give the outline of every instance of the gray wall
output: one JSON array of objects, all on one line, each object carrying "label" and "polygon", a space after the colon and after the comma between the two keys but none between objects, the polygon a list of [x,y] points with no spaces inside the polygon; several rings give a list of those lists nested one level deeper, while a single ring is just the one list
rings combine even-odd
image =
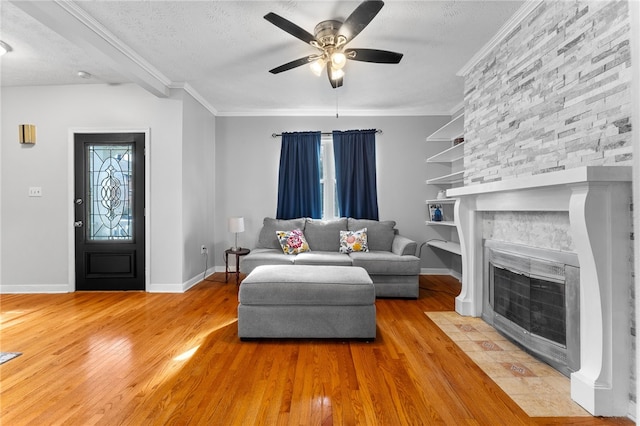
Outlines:
[{"label": "gray wall", "polygon": [[[111,131],[116,130],[149,129],[150,137],[148,153],[150,198],[148,209],[150,216],[150,271],[150,291],[180,291],[196,282],[202,269],[199,248],[201,244],[214,245],[212,201],[215,197],[213,177],[215,117],[183,91],[174,89],[169,98],[157,98],[135,85],[97,85],[14,87],[2,89],[0,194],[1,212],[0,292],[61,292],[74,290],[73,269],[73,231],[71,219],[73,160],[69,134],[72,129]],[[21,122],[37,125],[37,143],[33,146],[19,145],[17,135],[18,126]],[[26,193],[30,186],[42,186],[42,198],[29,198]]]},{"label": "gray wall", "polygon": [[[376,136],[376,143],[379,212],[381,220],[395,220],[400,233],[419,242],[438,237],[434,230],[426,226],[427,212],[425,200],[436,196],[437,188],[425,184],[426,179],[447,173],[446,165],[426,164],[426,158],[447,147],[447,143],[426,143],[425,138],[449,120],[449,116],[416,117],[298,117],[216,117],[216,234],[215,259],[219,268],[223,268],[222,258],[224,250],[233,245],[233,235],[227,231],[226,219],[231,216],[244,216],[246,230],[239,238],[239,245],[250,248],[254,247],[264,217],[274,217],[276,213],[278,172],[281,138],[272,138],[272,133],[312,130],[324,131],[379,128],[384,132]],[[449,258],[434,253],[432,249],[425,247],[422,251],[422,268],[433,268],[444,272],[449,269]]]},{"label": "gray wall", "polygon": [[190,285],[201,280],[205,265],[205,260],[200,251],[202,244],[212,251],[214,236],[214,219],[213,210],[215,195],[213,191],[215,187],[215,122],[214,117],[189,95],[183,93],[183,122],[182,153],[183,157],[182,166],[182,202],[183,264],[182,277],[183,283],[191,280]]},{"label": "gray wall", "polygon": [[[208,267],[223,270],[223,250],[232,245],[233,237],[226,229],[228,216],[241,215],[246,218],[246,231],[239,240],[243,246],[253,247],[263,218],[275,215],[280,139],[271,137],[272,133],[286,131],[380,128],[385,133],[377,136],[378,184],[381,219],[395,220],[401,233],[419,242],[438,237],[434,228],[426,226],[427,212],[424,200],[435,197],[437,188],[425,184],[426,179],[446,173],[446,165],[427,164],[424,159],[446,147],[447,143],[426,143],[425,137],[449,120],[448,116],[418,117],[221,117],[215,117],[184,91],[174,90],[168,99],[156,98],[134,85],[76,85],[2,88],[2,121],[0,217],[0,292],[50,292],[73,291],[73,247],[70,208],[73,196],[71,189],[73,168],[69,134],[71,129],[149,129],[150,225],[150,291],[181,291],[199,281],[205,266],[200,245],[209,247]],[[450,260],[425,247],[422,251],[422,268],[447,273]],[[17,125],[30,122],[37,126],[38,143],[30,148],[17,142]],[[26,190],[31,186],[42,186],[43,198],[29,198]]]}]

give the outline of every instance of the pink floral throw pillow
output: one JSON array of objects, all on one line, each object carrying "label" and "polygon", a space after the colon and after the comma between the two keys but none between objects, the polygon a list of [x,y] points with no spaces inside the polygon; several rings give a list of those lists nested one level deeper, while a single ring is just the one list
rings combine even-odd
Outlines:
[{"label": "pink floral throw pillow", "polygon": [[340,253],[363,252],[368,252],[367,229],[368,228],[364,228],[356,231],[340,231]]},{"label": "pink floral throw pillow", "polygon": [[308,251],[311,251],[302,231],[298,229],[290,231],[276,231],[277,237],[283,250],[284,254],[296,254]]}]

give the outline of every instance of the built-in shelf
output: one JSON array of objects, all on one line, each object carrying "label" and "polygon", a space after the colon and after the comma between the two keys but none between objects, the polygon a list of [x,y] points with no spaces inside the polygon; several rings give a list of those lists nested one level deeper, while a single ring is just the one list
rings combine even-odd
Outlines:
[{"label": "built-in shelf", "polygon": [[451,141],[456,138],[462,136],[464,132],[464,112],[455,117],[449,122],[434,132],[434,133],[427,137],[426,141]]},{"label": "built-in shelf", "polygon": [[[449,147],[427,158],[425,163],[448,163],[449,167],[432,167],[450,172],[447,174],[434,177],[425,181],[427,185],[450,185],[446,192],[447,196],[450,189],[463,183],[464,177],[463,163],[465,147],[464,140],[455,140],[464,136],[464,113],[460,113],[447,123],[426,138],[427,142],[449,142]],[[432,227],[431,234],[437,234],[441,237],[427,241],[427,245],[458,256],[462,256],[461,248],[457,234],[457,221],[455,217],[455,204],[458,200],[454,197],[426,200],[428,215],[427,226]],[[439,221],[430,220],[437,217],[445,220]],[[442,195],[442,188],[438,193]]]},{"label": "built-in shelf", "polygon": [[462,182],[464,177],[464,172],[463,170],[456,172],[447,175],[441,176],[435,178],[429,179],[425,182],[428,184],[453,184]]},{"label": "built-in shelf", "polygon": [[451,221],[435,221],[429,220],[425,222],[427,225],[446,226],[450,226],[454,227],[456,226],[455,222]]},{"label": "built-in shelf", "polygon": [[456,145],[454,145],[448,149],[438,153],[428,158],[427,158],[426,162],[437,162],[448,163],[453,162],[460,159],[464,157],[464,142],[463,142]]},{"label": "built-in shelf", "polygon": [[427,242],[427,245],[433,247],[452,253],[459,255],[461,255],[461,247],[459,243],[448,241],[433,240]]},{"label": "built-in shelf", "polygon": [[426,199],[425,204],[429,205],[430,204],[455,204],[455,203],[457,199],[455,198],[444,198],[442,199],[433,199],[427,200]]}]

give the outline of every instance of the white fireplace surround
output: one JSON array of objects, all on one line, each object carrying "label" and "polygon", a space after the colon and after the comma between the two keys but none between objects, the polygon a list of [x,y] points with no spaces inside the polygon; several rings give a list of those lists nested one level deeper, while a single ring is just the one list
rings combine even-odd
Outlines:
[{"label": "white fireplace surround", "polygon": [[534,212],[560,211],[569,213],[570,231],[580,264],[580,338],[581,369],[571,375],[571,398],[592,414],[598,416],[626,416],[629,411],[629,383],[631,342],[630,331],[630,283],[631,215],[630,210],[632,169],[625,166],[586,166],[567,170],[451,189],[447,191],[447,196],[456,198],[455,214],[462,255],[462,290],[455,302],[456,311],[461,315],[480,316],[482,312],[483,271],[482,224],[483,212],[506,211]]}]

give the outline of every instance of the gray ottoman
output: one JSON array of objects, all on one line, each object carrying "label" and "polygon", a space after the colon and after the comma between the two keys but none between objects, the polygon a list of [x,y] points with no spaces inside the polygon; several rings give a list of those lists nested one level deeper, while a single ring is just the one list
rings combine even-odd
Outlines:
[{"label": "gray ottoman", "polygon": [[240,338],[351,338],[374,339],[376,335],[375,289],[371,279],[363,268],[348,266],[272,265],[263,265],[255,268],[240,284],[238,314],[238,334]]}]

